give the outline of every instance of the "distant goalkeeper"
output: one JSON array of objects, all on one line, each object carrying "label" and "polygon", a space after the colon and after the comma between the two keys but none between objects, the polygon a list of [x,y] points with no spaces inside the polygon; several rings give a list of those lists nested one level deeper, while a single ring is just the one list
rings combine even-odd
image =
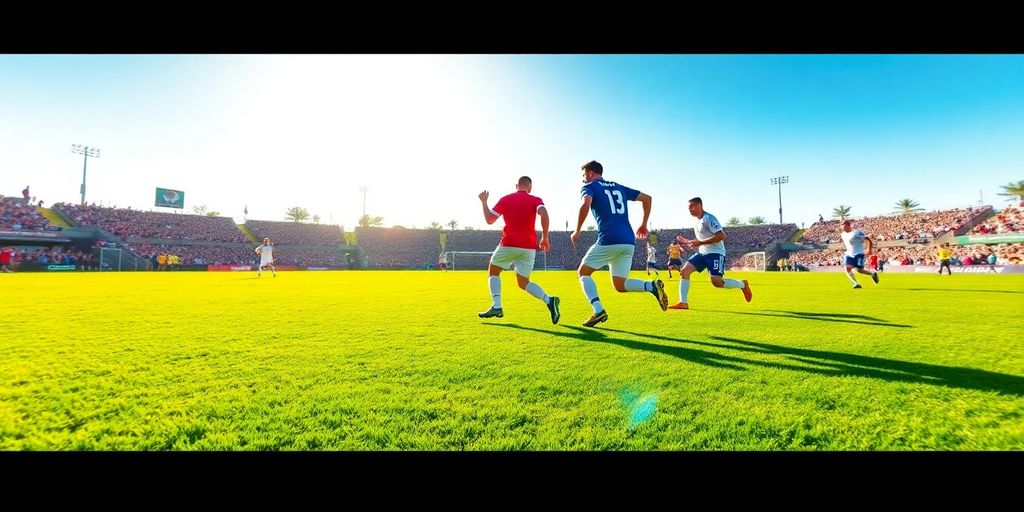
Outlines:
[{"label": "distant goalkeeper", "polygon": [[258,268],[258,277],[261,277],[263,269],[269,267],[274,277],[276,277],[276,272],[273,265],[274,259],[273,253],[274,249],[269,238],[264,238],[263,244],[256,248],[255,252],[260,255],[260,262]]}]

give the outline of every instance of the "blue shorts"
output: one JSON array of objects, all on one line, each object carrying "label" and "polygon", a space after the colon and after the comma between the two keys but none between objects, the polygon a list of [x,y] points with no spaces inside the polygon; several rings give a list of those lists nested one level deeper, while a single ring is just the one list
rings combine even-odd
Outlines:
[{"label": "blue shorts", "polygon": [[690,257],[686,262],[693,264],[697,272],[702,272],[706,267],[709,271],[709,274],[713,276],[724,276],[724,270],[725,255],[713,253],[705,254],[697,253]]},{"label": "blue shorts", "polygon": [[849,256],[845,256],[844,260],[844,264],[848,266],[852,266],[858,268],[863,269],[864,265],[865,258],[864,254],[859,254],[853,257]]}]

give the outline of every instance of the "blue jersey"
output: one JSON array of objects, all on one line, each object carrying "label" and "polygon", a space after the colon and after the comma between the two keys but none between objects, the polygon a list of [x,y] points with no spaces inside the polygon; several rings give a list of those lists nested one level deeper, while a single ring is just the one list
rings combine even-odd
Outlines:
[{"label": "blue jersey", "polygon": [[591,210],[598,226],[598,236],[597,245],[635,244],[635,236],[630,224],[628,214],[627,201],[636,199],[640,192],[613,182],[598,178],[583,186],[581,196],[591,196]]}]

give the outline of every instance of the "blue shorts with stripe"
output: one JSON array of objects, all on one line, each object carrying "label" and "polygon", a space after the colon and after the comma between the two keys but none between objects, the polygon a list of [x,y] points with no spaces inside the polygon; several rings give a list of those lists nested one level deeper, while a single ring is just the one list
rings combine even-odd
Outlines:
[{"label": "blue shorts with stripe", "polygon": [[724,271],[725,255],[714,253],[703,254],[697,253],[690,257],[686,262],[693,264],[698,272],[702,272],[706,267],[709,271],[709,274],[713,276],[724,276]]},{"label": "blue shorts with stripe", "polygon": [[844,265],[851,266],[858,268],[863,269],[864,265],[865,258],[864,254],[860,254],[853,256],[845,256],[844,261]]}]

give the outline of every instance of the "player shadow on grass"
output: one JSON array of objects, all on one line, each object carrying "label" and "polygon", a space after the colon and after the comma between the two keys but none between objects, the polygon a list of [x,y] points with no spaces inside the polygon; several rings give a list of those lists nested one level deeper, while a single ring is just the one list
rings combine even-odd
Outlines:
[{"label": "player shadow on grass", "polygon": [[761,313],[730,311],[712,311],[711,312],[717,313],[760,316],[766,316],[784,318],[846,323],[888,327],[907,328],[913,327],[912,325],[891,323],[889,321],[863,315],[844,314],[836,313],[818,313],[794,311],[764,310],[768,312]]},{"label": "player shadow on grass", "polygon": [[746,370],[746,368],[733,363],[749,363],[742,359],[702,350],[680,347],[673,347],[633,340],[614,338],[609,337],[600,330],[571,326],[562,326],[572,331],[539,329],[512,324],[486,323],[482,325],[489,326],[516,329],[595,342],[606,343],[630,349],[649,351],[666,355],[705,365],[736,370]]},{"label": "player shadow on grass", "polygon": [[[1009,395],[1024,396],[1024,377],[977,369],[919,363],[837,352],[797,348],[717,336],[709,337],[725,343],[704,342],[651,334],[604,328],[599,330],[572,326],[562,326],[572,331],[540,329],[511,324],[486,323],[485,326],[508,328],[616,345],[626,348],[654,352],[709,366],[746,371],[746,365],[841,377],[850,376],[866,377],[893,382],[918,383],[981,391],[993,391]],[[744,358],[697,349],[674,347],[640,341],[608,337],[607,331],[677,343],[697,345],[761,355],[780,355],[804,365],[799,365]]]},{"label": "player shadow on grass", "polygon": [[947,366],[904,361],[837,352],[797,348],[711,335],[711,339],[729,343],[725,344],[687,340],[652,334],[632,332],[606,328],[602,330],[674,342],[693,344],[759,354],[778,354],[810,366],[800,366],[756,360],[734,359],[752,365],[792,370],[831,376],[852,376],[867,377],[894,382],[920,383],[982,391],[993,391],[1009,395],[1024,396],[1024,377],[971,368]]},{"label": "player shadow on grass", "polygon": [[969,292],[973,293],[977,292],[984,293],[997,293],[1020,294],[1024,294],[1024,291],[1004,290],[986,290],[964,289],[952,289],[930,288],[909,288],[908,291],[940,291],[965,292]]},{"label": "player shadow on grass", "polygon": [[921,383],[980,391],[993,391],[1009,395],[1024,396],[1024,377],[971,368],[920,363],[838,352],[797,348],[758,342],[747,341],[719,336],[709,336],[713,339],[744,346],[751,350],[763,353],[785,355],[794,360],[809,364],[821,366],[817,368],[805,368],[803,370],[827,375],[858,376],[867,377],[897,382]]}]

